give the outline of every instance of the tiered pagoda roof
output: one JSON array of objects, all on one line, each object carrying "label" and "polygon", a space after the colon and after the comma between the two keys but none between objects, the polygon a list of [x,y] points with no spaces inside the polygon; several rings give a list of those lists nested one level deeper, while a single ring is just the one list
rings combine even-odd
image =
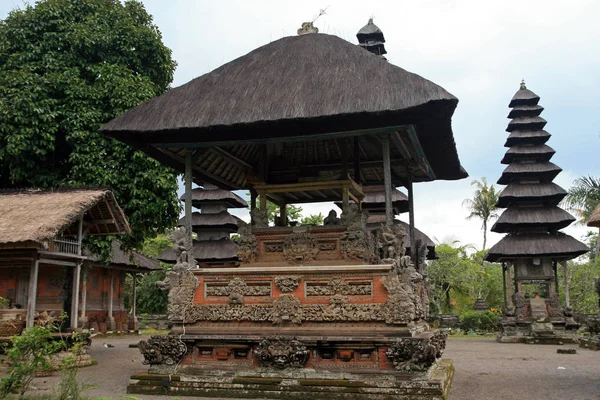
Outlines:
[{"label": "tiered pagoda roof", "polygon": [[497,183],[507,187],[500,193],[496,207],[507,208],[492,227],[492,231],[507,234],[502,240],[492,247],[486,256],[487,261],[507,261],[515,258],[530,257],[551,257],[554,261],[574,258],[588,251],[587,246],[570,236],[558,231],[576,221],[572,215],[558,207],[559,202],[566,196],[566,191],[551,181],[561,172],[561,168],[549,161],[556,152],[546,144],[551,135],[543,129],[547,121],[539,116],[544,108],[538,105],[540,97],[526,88],[524,81],[508,106],[512,109],[508,116],[511,120],[506,129],[510,134],[504,146],[509,148],[502,160],[501,164],[508,164]]}]

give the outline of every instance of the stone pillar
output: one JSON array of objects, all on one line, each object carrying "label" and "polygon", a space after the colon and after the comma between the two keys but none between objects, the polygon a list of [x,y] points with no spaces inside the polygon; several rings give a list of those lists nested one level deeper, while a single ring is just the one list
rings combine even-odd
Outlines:
[{"label": "stone pillar", "polygon": [[116,328],[116,324],[115,320],[113,316],[113,306],[114,298],[113,300],[114,292],[114,270],[110,268],[109,272],[110,280],[110,286],[108,302],[108,314],[106,320],[107,331],[114,331]]},{"label": "stone pillar", "polygon": [[386,224],[388,227],[393,225],[394,216],[392,206],[392,192],[391,169],[390,154],[389,139],[389,135],[385,134],[382,138],[383,167],[384,171],[384,178],[385,200]]},{"label": "stone pillar", "polygon": [[409,232],[410,238],[411,258],[414,264],[417,262],[416,257],[418,249],[416,247],[416,235],[415,231],[414,210],[414,202],[412,176],[409,171],[408,183],[407,186],[407,190],[409,206]]},{"label": "stone pillar", "polygon": [[81,261],[78,261],[73,271],[72,284],[72,299],[71,303],[70,326],[73,329],[78,329],[79,304],[80,300],[79,295],[81,280]]},{"label": "stone pillar", "polygon": [[132,281],[132,288],[131,299],[132,303],[131,312],[128,319],[128,329],[133,331],[137,331],[139,329],[137,317],[136,313],[137,291],[136,285],[137,283],[137,273],[131,273]]},{"label": "stone pillar", "polygon": [[192,263],[194,268],[196,265],[193,255],[192,216],[192,183],[193,179],[192,166],[192,149],[187,149],[185,157],[185,176],[184,174],[185,182],[185,192],[184,196],[185,202],[185,228],[189,247],[186,249],[188,258],[188,262]]},{"label": "stone pillar", "polygon": [[564,271],[564,288],[565,304],[565,308],[570,306],[569,284],[568,275],[567,261],[562,261],[561,264],[563,265]]},{"label": "stone pillar", "polygon": [[83,277],[81,285],[81,300],[79,318],[79,326],[83,328],[88,328],[87,309],[87,284],[89,276],[89,267],[83,267]]},{"label": "stone pillar", "polygon": [[26,327],[28,328],[34,326],[34,321],[36,306],[37,291],[38,285],[39,264],[39,260],[37,254],[31,267],[29,285],[28,299],[27,308]]}]

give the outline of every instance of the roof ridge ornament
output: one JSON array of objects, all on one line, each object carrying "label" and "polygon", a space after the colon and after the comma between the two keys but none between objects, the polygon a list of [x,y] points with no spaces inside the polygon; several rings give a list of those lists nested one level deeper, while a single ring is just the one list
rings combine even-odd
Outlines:
[{"label": "roof ridge ornament", "polygon": [[319,33],[319,29],[313,25],[313,22],[303,22],[301,26],[302,27],[297,30],[297,34],[300,35],[315,33]]},{"label": "roof ridge ornament", "polygon": [[527,88],[525,82],[525,81],[523,78],[520,84],[520,90],[526,90]]}]

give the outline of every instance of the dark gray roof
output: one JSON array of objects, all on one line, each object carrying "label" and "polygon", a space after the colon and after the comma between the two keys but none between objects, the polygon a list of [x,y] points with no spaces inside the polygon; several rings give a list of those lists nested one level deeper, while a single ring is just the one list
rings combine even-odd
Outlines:
[{"label": "dark gray roof", "polygon": [[529,228],[546,227],[552,230],[559,230],[571,224],[575,219],[571,214],[558,207],[526,207],[511,207],[503,212],[491,229],[493,232],[502,233],[506,233],[513,232],[517,229]]},{"label": "dark gray roof", "polygon": [[542,106],[536,105],[522,105],[520,106],[516,106],[512,108],[508,115],[508,118],[525,117],[530,117],[539,116],[544,109]]},{"label": "dark gray roof", "polygon": [[[363,186],[363,190],[365,197],[362,202],[362,207],[371,214],[375,214],[379,212],[385,213],[385,188],[381,185],[376,185],[372,186]],[[398,214],[408,212],[408,197],[398,189],[394,188],[392,191],[392,204],[395,214]],[[342,202],[335,202],[335,205],[342,210]]]},{"label": "dark gray roof", "polygon": [[506,147],[510,147],[517,144],[531,143],[532,144],[543,144],[547,142],[551,136],[549,133],[544,130],[515,130],[510,133],[508,137],[504,146]]},{"label": "dark gray roof", "polygon": [[516,92],[508,106],[512,108],[516,106],[527,105],[537,105],[540,99],[541,98],[531,91],[525,88],[526,89],[521,89]]},{"label": "dark gray roof", "polygon": [[531,146],[517,145],[511,146],[501,161],[502,164],[509,164],[516,158],[527,158],[529,159],[534,158],[540,161],[549,161],[555,153],[555,150],[544,144]]},{"label": "dark gray roof", "polygon": [[540,178],[544,181],[551,181],[563,170],[551,162],[521,163],[514,162],[506,167],[497,183],[500,184],[506,184],[510,183],[517,178]]},{"label": "dark gray roof", "polygon": [[511,132],[515,130],[539,130],[543,129],[547,122],[546,120],[538,116],[529,117],[525,116],[526,117],[517,117],[512,119],[509,123],[506,131]]},{"label": "dark gray roof", "polygon": [[[237,257],[238,246],[234,242],[226,238],[215,240],[194,241],[193,248],[193,254],[195,259],[199,262],[236,261]],[[168,249],[157,257],[157,259],[166,263],[175,263],[176,259],[175,253],[172,249]]]},{"label": "dark gray roof", "polygon": [[508,260],[525,257],[550,257],[556,260],[566,260],[574,258],[585,253],[589,250],[587,246],[570,236],[560,232],[556,233],[538,234],[507,235],[489,250],[485,258],[486,260],[491,262]]},{"label": "dark gray roof", "polygon": [[552,206],[556,205],[566,196],[567,192],[555,183],[549,182],[551,183],[525,184],[513,183],[509,184],[500,192],[497,204],[497,207],[502,208],[506,208],[512,203],[519,203],[535,201],[542,202]]},{"label": "dark gray roof", "polygon": [[[194,188],[192,191],[192,205],[196,208],[202,209],[202,204],[209,203],[224,202],[228,208],[247,208],[248,206],[247,202],[242,198],[229,190],[217,189],[211,189],[207,190],[202,188]],[[179,199],[184,201],[184,195]]]},{"label": "dark gray roof", "polygon": [[[192,212],[192,223],[193,231],[196,232],[211,230],[226,230],[232,232],[236,232],[240,226],[247,225],[244,221],[237,217],[228,213],[226,210],[218,213],[208,213]],[[184,218],[180,218],[178,225],[181,226],[185,226]]]},{"label": "dark gray roof", "polygon": [[[144,256],[139,253],[132,251],[126,251],[122,250],[121,245],[118,241],[114,240],[111,245],[112,247],[112,256],[109,262],[108,266],[113,267],[122,267],[130,269],[139,269],[140,272],[163,269],[156,260]],[[89,251],[84,251],[84,254],[87,255],[90,260],[97,262],[99,261],[98,256],[90,253]]]},{"label": "dark gray roof", "polygon": [[222,158],[226,163],[219,165],[211,164],[196,171],[196,178],[216,181],[222,187],[247,188],[246,169],[237,173],[224,167],[256,165],[259,155],[247,147],[256,140],[286,140],[292,137],[309,140],[319,135],[355,131],[365,131],[393,126],[414,125],[419,141],[437,179],[460,179],[468,176],[460,165],[451,128],[451,118],[458,100],[441,87],[417,75],[404,70],[369,52],[338,37],[324,34],[308,34],[282,38],[259,48],[208,73],[128,111],[102,127],[103,132],[143,150],[160,161],[182,171],[184,162],[179,155],[171,156],[156,147],[158,143],[172,144],[195,143],[216,145],[227,150],[233,157]]},{"label": "dark gray roof", "polygon": [[588,226],[600,228],[600,204],[593,210],[592,214],[588,220],[587,225]]}]

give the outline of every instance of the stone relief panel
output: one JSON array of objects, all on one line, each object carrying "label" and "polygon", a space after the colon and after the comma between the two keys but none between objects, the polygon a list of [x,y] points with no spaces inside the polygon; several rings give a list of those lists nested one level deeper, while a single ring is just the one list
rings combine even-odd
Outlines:
[{"label": "stone relief panel", "polygon": [[177,336],[161,335],[156,335],[147,340],[141,340],[138,345],[140,351],[144,358],[143,364],[158,365],[162,364],[171,366],[176,365],[187,351],[187,347]]},{"label": "stone relief panel", "polygon": [[300,276],[277,276],[275,280],[276,285],[280,291],[286,293],[294,291],[298,286],[301,280]]},{"label": "stone relief panel", "polygon": [[294,337],[272,336],[262,340],[254,351],[255,356],[262,367],[278,369],[280,370],[290,368],[303,368],[309,357],[309,352],[304,344]]},{"label": "stone relief panel", "polygon": [[258,254],[258,241],[256,236],[251,233],[251,229],[248,227],[240,227],[238,231],[239,235],[238,248],[238,257],[241,263],[254,263]]},{"label": "stone relief panel", "polygon": [[446,345],[447,335],[441,331],[436,331],[431,337],[426,339],[414,338],[400,338],[390,347],[386,353],[387,358],[392,361],[396,370],[401,371],[425,371],[435,363],[437,359],[441,358]]},{"label": "stone relief panel", "polygon": [[242,279],[238,277],[226,283],[224,282],[205,282],[205,292],[206,296],[223,297],[229,297],[229,304],[243,304],[243,296],[272,296],[271,282],[253,282],[249,284]]},{"label": "stone relief panel", "polygon": [[305,292],[306,296],[332,296],[336,294],[349,295],[372,295],[372,282],[353,282],[351,283],[338,277],[336,277],[326,283],[318,282],[307,282]]},{"label": "stone relief panel", "polygon": [[303,264],[312,261],[314,261],[319,251],[315,235],[305,232],[295,232],[285,237],[283,247],[283,254],[285,259],[291,264]]}]

